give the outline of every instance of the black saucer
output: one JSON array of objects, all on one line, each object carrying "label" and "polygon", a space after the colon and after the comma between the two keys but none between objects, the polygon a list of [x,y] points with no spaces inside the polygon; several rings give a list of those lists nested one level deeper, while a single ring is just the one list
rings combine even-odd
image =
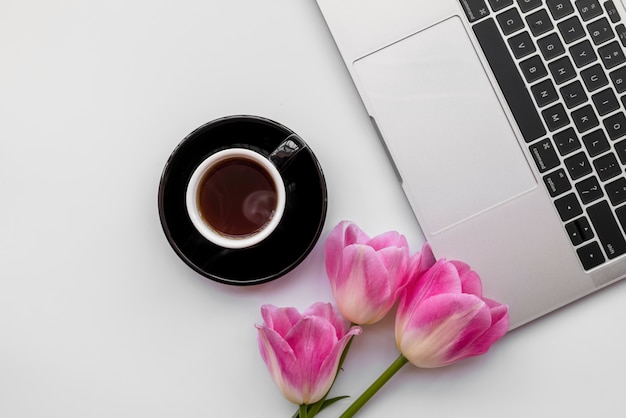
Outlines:
[{"label": "black saucer", "polygon": [[262,283],[278,278],[293,269],[309,254],[319,237],[325,221],[327,205],[327,191],[324,176],[318,161],[306,144],[297,135],[291,138],[304,148],[282,172],[286,190],[286,207],[281,221],[272,235],[256,246],[244,249],[228,249],[219,247],[208,241],[195,230],[187,214],[185,202],[186,186],[195,168],[212,153],[233,146],[252,149],[268,156],[283,140],[294,133],[286,127],[267,119],[255,116],[230,116],[207,123],[191,133],[176,147],[166,164],[159,184],[158,206],[162,227],[171,246],[184,262],[203,276],[219,282],[234,285],[248,285]]}]

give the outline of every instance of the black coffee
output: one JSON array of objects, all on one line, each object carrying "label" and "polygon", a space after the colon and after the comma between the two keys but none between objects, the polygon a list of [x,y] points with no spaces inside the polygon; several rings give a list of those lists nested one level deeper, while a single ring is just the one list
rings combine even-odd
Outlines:
[{"label": "black coffee", "polygon": [[235,157],[218,163],[202,178],[198,192],[198,202],[200,212],[206,223],[219,233],[228,237],[242,238],[252,235],[261,230],[272,218],[276,210],[277,198],[277,190],[268,172],[262,167],[253,161],[243,158]]}]

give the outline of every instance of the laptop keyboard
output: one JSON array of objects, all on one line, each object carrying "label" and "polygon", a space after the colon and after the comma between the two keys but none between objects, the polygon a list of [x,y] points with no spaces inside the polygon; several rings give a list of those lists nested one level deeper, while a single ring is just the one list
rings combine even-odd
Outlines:
[{"label": "laptop keyboard", "polygon": [[626,175],[626,54],[626,27],[612,0],[459,0],[515,119],[573,245],[584,268],[590,270],[626,253]]}]

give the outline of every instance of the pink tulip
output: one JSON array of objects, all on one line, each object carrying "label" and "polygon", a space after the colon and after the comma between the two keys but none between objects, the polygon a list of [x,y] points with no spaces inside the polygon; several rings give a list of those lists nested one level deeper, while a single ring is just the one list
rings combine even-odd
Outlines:
[{"label": "pink tulip", "polygon": [[261,309],[264,325],[257,325],[259,346],[261,354],[275,383],[288,400],[299,405],[316,403],[328,392],[336,375],[341,354],[352,336],[361,333],[360,327],[349,327],[347,322],[329,303],[315,303],[301,315],[295,308],[280,308],[270,305],[264,305]]},{"label": "pink tulip", "polygon": [[507,306],[482,297],[482,286],[480,278],[467,264],[456,261],[447,261],[442,259],[429,269],[415,277],[405,288],[398,307],[395,330],[397,343],[402,354],[415,366],[429,368],[444,366],[465,358],[483,354],[488,350],[490,346],[507,332],[509,324],[508,310]]},{"label": "pink tulip", "polygon": [[343,316],[355,324],[372,324],[383,318],[397,301],[400,289],[406,284],[408,259],[408,244],[404,236],[396,232],[388,232],[373,238],[368,237],[355,223],[344,221],[336,226],[327,238],[325,246],[326,258],[326,267],[334,297]]}]

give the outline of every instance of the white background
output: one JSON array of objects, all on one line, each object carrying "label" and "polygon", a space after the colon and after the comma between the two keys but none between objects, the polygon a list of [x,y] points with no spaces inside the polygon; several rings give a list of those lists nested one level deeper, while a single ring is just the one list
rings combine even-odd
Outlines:
[{"label": "white background", "polygon": [[[421,247],[422,237],[317,8],[313,0],[148,1],[0,0],[0,331],[0,418],[64,417],[289,417],[294,409],[275,388],[258,353],[254,324],[260,321],[259,307],[265,303],[304,309],[315,301],[332,301],[324,269],[323,240],[340,219],[353,220],[372,236],[391,229],[405,233],[414,252]],[[157,190],[162,168],[173,148],[192,130],[211,119],[232,114],[257,114],[285,124],[304,138],[319,158],[329,186],[329,211],[321,241],[300,267],[275,282],[246,289],[213,283],[192,271],[173,252],[162,233],[157,210]],[[359,416],[480,417],[625,416],[626,333],[626,283],[622,282],[507,335],[486,355],[442,369],[420,370],[408,365],[363,409]],[[397,355],[391,316],[358,336],[333,393],[357,396]],[[336,417],[349,403],[343,400],[319,416]]]}]

